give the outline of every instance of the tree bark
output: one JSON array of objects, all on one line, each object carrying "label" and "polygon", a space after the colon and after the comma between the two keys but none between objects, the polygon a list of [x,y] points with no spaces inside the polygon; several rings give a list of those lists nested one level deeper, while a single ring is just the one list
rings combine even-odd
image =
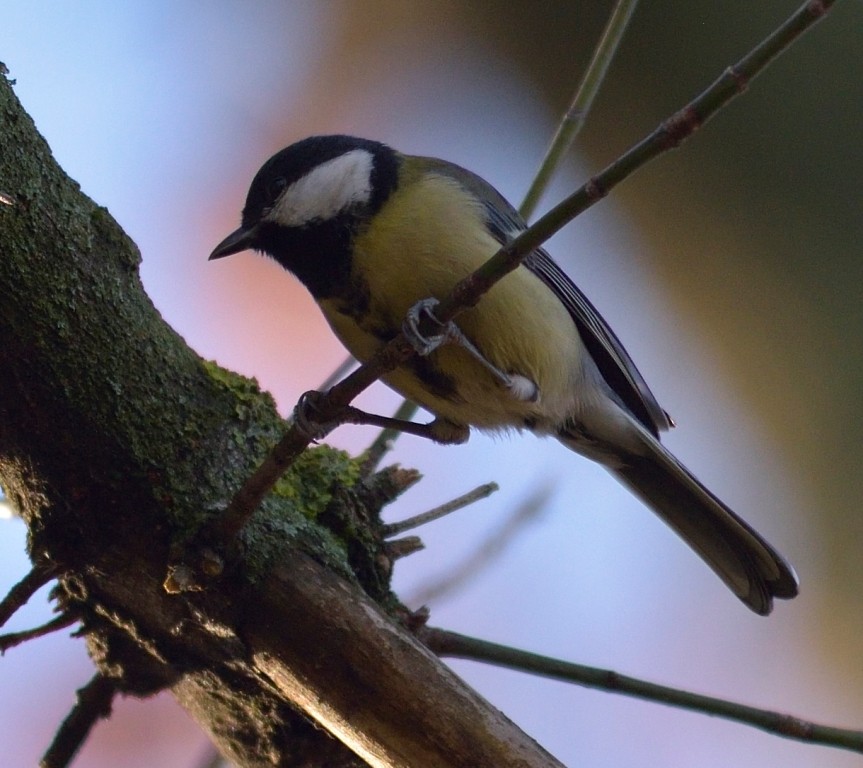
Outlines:
[{"label": "tree bark", "polygon": [[140,284],[138,251],[105,209],[91,202],[58,166],[4,77],[0,77],[0,189],[15,201],[0,210],[0,483],[28,526],[30,558],[55,567],[60,605],[79,619],[97,669],[123,693],[144,696],[168,688],[213,737],[225,754],[240,766],[381,765],[440,766],[549,766],[559,764],[439,662],[398,620],[399,607],[387,584],[391,563],[379,537],[379,506],[394,496],[387,473],[364,479],[350,457],[325,447],[308,451],[268,498],[245,531],[224,575],[204,590],[171,595],[162,588],[171,553],[226,503],[284,429],[271,399],[252,382],[201,360],[159,316]]}]

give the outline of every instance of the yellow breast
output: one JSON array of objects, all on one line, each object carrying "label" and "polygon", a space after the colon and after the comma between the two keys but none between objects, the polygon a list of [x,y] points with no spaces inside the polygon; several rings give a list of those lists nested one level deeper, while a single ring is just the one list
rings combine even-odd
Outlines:
[{"label": "yellow breast", "polygon": [[[458,346],[445,346],[428,356],[436,371],[453,384],[454,392],[447,394],[427,384],[408,368],[396,370],[384,379],[392,387],[437,415],[455,422],[488,428],[524,425],[525,420],[560,423],[571,410],[581,376],[581,343],[570,315],[551,290],[523,266],[495,285],[476,306],[458,316],[456,323],[489,361],[504,372],[523,375],[538,385],[541,395],[535,404],[518,401],[485,369]],[[364,313],[352,317],[339,311],[335,301],[320,302],[325,315],[344,345],[361,361],[368,359],[381,345],[380,331],[397,332],[411,306],[428,297],[443,298],[459,280],[477,268],[498,250],[499,244],[485,229],[482,207],[452,179],[438,174],[426,174],[420,178],[404,180],[397,194],[386,203],[354,243],[352,271],[368,288],[368,305]]]}]

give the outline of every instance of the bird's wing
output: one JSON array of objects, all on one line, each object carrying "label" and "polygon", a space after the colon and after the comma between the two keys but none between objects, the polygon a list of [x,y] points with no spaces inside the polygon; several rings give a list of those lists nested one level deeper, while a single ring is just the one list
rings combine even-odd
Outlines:
[{"label": "bird's wing", "polygon": [[[524,260],[523,265],[545,283],[565,306],[573,320],[585,345],[610,388],[637,419],[655,436],[672,425],[671,419],[658,403],[636,366],[613,331],[588,299],[544,249],[537,249]],[[428,170],[453,178],[484,203],[489,231],[503,246],[527,226],[516,210],[487,182],[470,171],[446,162],[429,160]]]}]

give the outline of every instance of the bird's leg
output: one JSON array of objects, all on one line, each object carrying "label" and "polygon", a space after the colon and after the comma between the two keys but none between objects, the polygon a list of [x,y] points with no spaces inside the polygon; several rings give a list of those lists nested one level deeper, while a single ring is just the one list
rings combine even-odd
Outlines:
[{"label": "bird's leg", "polygon": [[442,444],[458,444],[466,442],[469,436],[469,427],[438,418],[428,424],[420,424],[400,419],[371,414],[351,406],[343,406],[325,422],[318,420],[319,412],[317,401],[323,394],[316,391],[308,391],[301,396],[294,410],[294,420],[297,425],[311,440],[316,441],[322,438],[336,427],[345,424],[378,426],[383,429],[391,429],[429,439]]},{"label": "bird's leg", "polygon": [[346,423],[375,426],[384,429],[391,429],[429,439],[441,444],[460,444],[468,441],[469,435],[469,426],[455,423],[439,418],[425,424],[368,413],[350,406],[343,408],[342,414]]},{"label": "bird's leg", "polygon": [[[438,320],[433,311],[440,302],[434,298],[429,298],[419,301],[409,309],[401,330],[419,355],[425,356],[445,344],[457,344],[464,349],[507,389],[514,399],[526,402],[535,402],[539,397],[539,390],[536,384],[526,377],[516,374],[508,374],[492,364],[466,336],[453,321],[443,323]],[[422,333],[419,328],[423,315],[440,328],[440,333],[427,336]]]}]

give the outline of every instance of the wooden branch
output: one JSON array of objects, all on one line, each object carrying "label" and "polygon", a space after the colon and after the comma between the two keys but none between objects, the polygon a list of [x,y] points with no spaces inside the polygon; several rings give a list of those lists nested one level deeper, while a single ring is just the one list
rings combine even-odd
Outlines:
[{"label": "wooden branch", "polygon": [[372,765],[381,766],[556,766],[560,764],[451,672],[438,664],[436,658],[410,634],[392,623],[368,597],[345,581],[328,578],[320,565],[301,553],[292,552],[260,591],[261,601],[256,608],[272,618],[266,622],[254,621],[241,631],[257,666],[287,697]]}]

